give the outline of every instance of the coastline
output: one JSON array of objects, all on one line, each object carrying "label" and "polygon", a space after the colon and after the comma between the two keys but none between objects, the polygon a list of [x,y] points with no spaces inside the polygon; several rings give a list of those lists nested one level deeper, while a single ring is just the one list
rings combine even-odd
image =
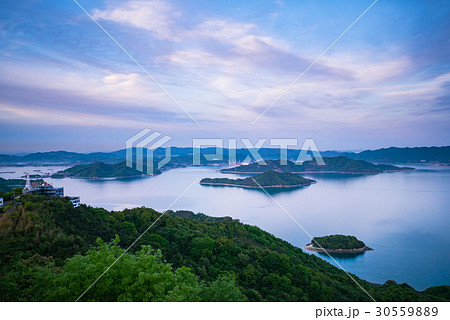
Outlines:
[{"label": "coastline", "polygon": [[[407,168],[409,169],[395,170],[384,170],[380,172],[373,172],[375,171],[367,172],[360,172],[352,171],[354,172],[338,171],[307,171],[302,171],[300,172],[294,171],[288,173],[301,174],[315,173],[313,174],[322,173],[330,173],[345,174],[366,175],[373,175],[390,172],[397,172],[410,171],[415,169],[413,168]],[[265,173],[263,172],[255,172],[233,171],[228,171],[220,170],[219,172],[226,174],[230,173],[233,174],[256,174]]]},{"label": "coastline", "polygon": [[[331,171],[317,170],[315,171],[287,171],[287,172],[295,174],[299,174],[318,173],[334,173],[345,174],[366,175],[374,175],[389,171],[391,172],[395,172],[406,171],[404,170],[385,170],[381,172],[376,172],[372,171],[368,172],[367,171],[363,172],[359,172],[353,171],[352,172],[346,171]],[[246,174],[257,174],[264,173],[264,171],[260,172],[254,172],[234,171],[226,171],[220,170],[221,173]]]},{"label": "coastline", "polygon": [[[221,186],[226,186],[237,187],[255,189],[261,189],[261,187],[257,186],[249,186],[233,184],[221,183],[204,182],[200,182],[201,185]],[[317,182],[312,182],[308,184],[292,185],[276,185],[266,186],[262,186],[262,188],[292,188],[308,186]]]},{"label": "coastline", "polygon": [[[375,175],[383,172],[352,172],[332,171],[305,171],[301,172],[291,171],[293,172],[288,172],[291,173],[295,174],[322,173],[333,173],[346,174],[365,175]],[[260,174],[265,172],[254,172],[234,171],[220,171],[221,173],[228,174],[228,173],[235,174]]]},{"label": "coastline", "polygon": [[303,247],[305,249],[309,251],[312,251],[324,253],[362,253],[368,251],[372,251],[375,250],[369,247],[365,246],[361,248],[351,249],[337,249],[317,248],[312,245],[312,243],[308,243],[307,245]]},{"label": "coastline", "polygon": [[50,176],[50,178],[57,179],[62,179],[67,178],[74,179],[93,180],[97,180],[101,179],[110,180],[128,178],[136,178],[141,177],[150,176],[152,175],[141,174],[139,175],[124,176],[106,177],[92,177],[72,176],[63,176],[59,177],[54,176]]}]

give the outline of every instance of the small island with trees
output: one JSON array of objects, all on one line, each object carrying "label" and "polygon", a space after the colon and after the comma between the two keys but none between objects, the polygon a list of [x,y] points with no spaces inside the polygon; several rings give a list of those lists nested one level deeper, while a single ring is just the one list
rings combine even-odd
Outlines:
[{"label": "small island with trees", "polygon": [[316,182],[316,181],[302,177],[296,174],[285,172],[268,171],[261,174],[251,177],[240,179],[218,178],[205,178],[200,181],[200,185],[227,186],[247,188],[293,188],[307,186],[312,184]]},{"label": "small island with trees", "polygon": [[320,237],[314,237],[311,242],[305,246],[305,249],[310,251],[334,253],[360,253],[373,250],[372,248],[367,247],[363,241],[359,240],[354,236],[346,235],[331,235]]}]

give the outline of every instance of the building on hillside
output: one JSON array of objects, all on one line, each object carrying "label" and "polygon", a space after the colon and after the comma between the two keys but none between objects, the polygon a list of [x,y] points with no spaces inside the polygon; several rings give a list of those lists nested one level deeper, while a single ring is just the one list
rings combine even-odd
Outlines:
[{"label": "building on hillside", "polygon": [[25,194],[33,192],[33,186],[31,184],[29,175],[27,172],[26,177],[26,182],[25,186],[22,191],[22,194]]},{"label": "building on hillside", "polygon": [[[52,197],[60,197],[60,198],[64,197],[64,188],[62,187],[55,188],[52,184],[46,182],[38,183],[31,184],[28,173],[25,187],[22,191],[22,194],[26,194],[31,193]],[[74,207],[79,207],[81,203],[80,201],[80,197],[68,197],[68,198]]]},{"label": "building on hillside", "polygon": [[51,185],[52,184],[44,183],[46,184],[42,184],[35,187],[34,191],[38,194],[45,196],[53,197],[57,197],[61,198],[64,197],[64,188],[56,188]]},{"label": "building on hillside", "polygon": [[33,193],[35,193],[41,195],[56,197],[64,197],[64,188],[62,187],[57,188],[53,187],[53,185],[46,182],[31,184],[29,174],[26,174],[26,182],[25,186],[22,191],[22,194]]},{"label": "building on hillside", "polygon": [[4,202],[3,203],[3,198],[0,198],[0,207],[3,206]]},{"label": "building on hillside", "polygon": [[75,208],[80,206],[80,197],[69,197],[69,199],[73,206]]},{"label": "building on hillside", "polygon": [[56,188],[52,186],[53,185],[46,183],[45,183],[35,186],[33,191],[37,194],[42,195],[54,197],[64,197],[64,188],[60,187],[61,188]]}]

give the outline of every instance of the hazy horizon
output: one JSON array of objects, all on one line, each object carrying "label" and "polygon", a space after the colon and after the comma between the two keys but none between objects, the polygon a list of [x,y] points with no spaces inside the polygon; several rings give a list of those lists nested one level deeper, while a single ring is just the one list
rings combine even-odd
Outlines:
[{"label": "hazy horizon", "polygon": [[[216,3],[201,0],[191,1],[78,1],[88,15],[73,1],[1,1],[0,6],[0,73],[0,150],[9,154],[61,149],[82,152],[117,150],[124,147],[126,140],[145,127],[171,136],[173,145],[191,145],[192,138],[247,138],[254,142],[261,138],[313,138],[320,150],[363,150],[393,146],[408,147],[450,144],[450,58],[449,23],[450,3],[443,1],[378,2],[280,99],[253,125],[256,120],[374,1],[283,1],[249,2],[231,1]],[[131,56],[172,96],[174,101],[132,60]],[[88,13],[116,40],[117,44],[90,18]],[[128,51],[129,57],[118,45]]]},{"label": "hazy horizon", "polygon": [[[34,153],[59,152],[69,152],[89,154],[90,153],[110,153],[119,151],[127,149],[125,147],[111,150],[104,150],[82,151],[77,151],[66,149],[54,149],[34,151],[12,152],[4,152],[0,150],[0,154],[20,156],[23,156]],[[395,148],[419,148],[426,147],[424,148],[437,147],[449,147],[449,145],[432,145],[428,146],[422,146],[406,147],[390,146],[378,148],[356,149],[322,149],[318,151],[323,152],[349,152],[358,153],[364,151],[371,150],[386,149],[394,147]],[[168,147],[183,148],[192,148],[192,146],[180,146],[171,145],[167,146],[162,147],[164,148]],[[272,146],[264,146],[260,149],[271,149],[278,150],[281,148]],[[289,147],[288,150],[301,150],[301,147]],[[237,149],[245,149],[245,147],[239,147],[239,145]],[[227,146],[223,149],[229,149]]]}]

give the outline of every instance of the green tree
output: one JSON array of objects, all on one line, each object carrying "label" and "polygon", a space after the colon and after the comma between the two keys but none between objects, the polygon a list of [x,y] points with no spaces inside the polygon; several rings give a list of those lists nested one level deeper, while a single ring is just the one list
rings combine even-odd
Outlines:
[{"label": "green tree", "polygon": [[222,302],[235,302],[248,301],[245,295],[241,293],[236,283],[236,276],[232,273],[224,273],[219,275],[218,279],[213,282],[208,286],[203,286],[200,295],[202,301],[206,301],[213,302],[217,301]]},{"label": "green tree", "polygon": [[81,301],[197,301],[200,288],[197,277],[191,272],[189,268],[183,267],[174,270],[171,265],[163,262],[160,250],[155,251],[148,246],[144,246],[136,254],[126,253],[118,245],[120,238],[116,237],[114,241],[108,244],[98,239],[98,247],[88,251],[86,255],[77,255],[69,259],[59,272],[54,273],[49,276],[49,271],[47,267],[41,269],[36,276],[35,285],[30,289],[35,292],[39,292],[36,300],[53,301],[74,301],[105,271],[108,266],[112,265],[110,269],[91,287],[81,299]]}]

